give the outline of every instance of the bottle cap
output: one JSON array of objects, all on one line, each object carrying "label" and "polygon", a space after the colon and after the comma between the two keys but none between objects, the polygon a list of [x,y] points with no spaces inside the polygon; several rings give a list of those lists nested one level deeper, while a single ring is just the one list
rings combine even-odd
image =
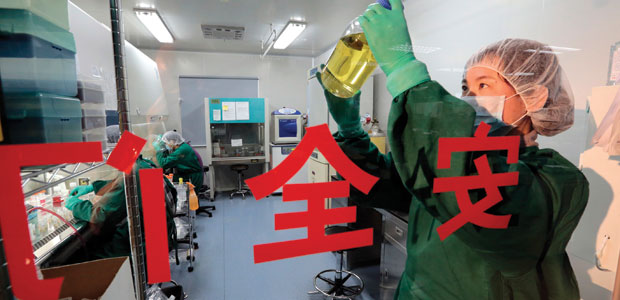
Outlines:
[{"label": "bottle cap", "polygon": [[377,0],[377,4],[378,3],[384,7],[385,8],[389,10],[393,9],[392,8],[390,2],[389,4],[389,0]]}]

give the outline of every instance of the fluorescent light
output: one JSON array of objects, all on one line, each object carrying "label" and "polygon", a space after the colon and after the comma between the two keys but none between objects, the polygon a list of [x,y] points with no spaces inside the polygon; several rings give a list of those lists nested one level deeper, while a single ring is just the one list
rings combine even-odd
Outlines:
[{"label": "fluorescent light", "polygon": [[172,43],[174,40],[171,34],[164,23],[157,11],[155,10],[135,9],[135,12],[138,18],[157,40],[161,43]]},{"label": "fluorescent light", "polygon": [[304,31],[306,27],[306,23],[290,21],[286,26],[279,36],[276,39],[273,48],[278,49],[285,49]]},{"label": "fluorescent light", "polygon": [[558,55],[563,53],[564,52],[554,51],[545,50],[535,49],[528,49],[523,52],[535,53],[548,54],[554,54]]},{"label": "fluorescent light", "polygon": [[554,46],[550,46],[548,47],[555,51],[561,51],[572,52],[581,51],[581,49],[566,47]]}]

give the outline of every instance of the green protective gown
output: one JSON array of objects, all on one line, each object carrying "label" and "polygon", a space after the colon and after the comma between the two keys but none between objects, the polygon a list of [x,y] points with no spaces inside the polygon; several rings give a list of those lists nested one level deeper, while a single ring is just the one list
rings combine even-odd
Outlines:
[{"label": "green protective gown", "polygon": [[[579,299],[579,290],[565,248],[585,208],[588,197],[588,181],[578,169],[554,150],[531,147],[521,148],[518,163],[507,165],[505,151],[452,154],[451,169],[437,169],[438,137],[469,137],[473,136],[474,110],[465,102],[452,96],[436,82],[426,80],[408,89],[393,100],[389,116],[388,135],[392,153],[381,154],[363,131],[345,138],[338,132],[335,137],[340,146],[350,159],[367,172],[380,179],[367,196],[352,187],[351,196],[358,204],[401,211],[409,213],[406,266],[394,299]],[[473,160],[486,153],[493,173],[519,172],[519,186],[500,187],[503,200],[486,212],[498,215],[513,214],[508,229],[488,229],[468,224],[441,242],[436,228],[460,212],[453,192],[437,194],[432,193],[433,178],[477,175]],[[473,203],[485,197],[484,191],[469,191]]]},{"label": "green protective gown", "polygon": [[[74,207],[73,212],[74,218],[81,221],[92,223],[98,225],[99,229],[95,237],[88,241],[87,249],[91,258],[96,259],[126,256],[131,255],[131,251],[129,237],[128,222],[123,222],[127,217],[126,203],[123,180],[120,180],[118,185],[115,186],[102,197],[100,201],[105,201],[105,204],[99,205],[94,205],[89,201],[83,201],[79,203]],[[169,244],[171,247],[171,235],[176,230],[173,219],[172,205],[167,205],[166,210]],[[139,158],[136,162],[138,169],[146,169],[155,167],[154,163],[147,160]],[[95,181],[93,184],[95,194],[112,181]],[[138,195],[140,206],[140,210],[142,210],[142,201],[140,184],[138,187]],[[168,187],[174,189],[173,185],[164,177],[165,182]],[[139,183],[139,172],[135,171],[137,181]]]},{"label": "green protective gown", "polygon": [[170,154],[165,151],[158,151],[156,156],[160,166],[165,169],[170,168],[176,168],[178,174],[174,175],[173,181],[178,182],[179,178],[183,178],[187,183],[188,179],[194,186],[197,191],[203,186],[203,168],[199,163],[197,156],[192,147],[186,143],[182,143],[179,147]]}]

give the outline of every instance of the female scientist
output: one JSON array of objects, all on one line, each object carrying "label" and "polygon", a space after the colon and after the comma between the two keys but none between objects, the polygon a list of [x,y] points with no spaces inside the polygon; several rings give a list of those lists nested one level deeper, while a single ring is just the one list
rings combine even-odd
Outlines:
[{"label": "female scientist", "polygon": [[169,131],[164,134],[161,139],[161,142],[156,142],[154,145],[157,152],[156,157],[159,165],[165,169],[172,168],[176,168],[177,172],[174,175],[173,181],[176,182],[181,178],[192,183],[197,191],[203,186],[203,168],[200,164],[195,152],[191,146],[184,142],[183,137],[178,133],[174,131]]},{"label": "female scientist", "polygon": [[[91,259],[97,259],[126,256],[131,255],[131,251],[127,218],[127,212],[124,181],[122,175],[111,181],[100,180],[96,181],[91,185],[79,186],[71,190],[65,205],[67,209],[71,210],[76,220],[90,223],[95,230],[95,235],[87,242],[88,257],[74,257],[73,261],[85,261]],[[167,201],[166,211],[169,245],[172,246],[172,236],[175,229],[172,206]],[[144,169],[157,168],[151,161],[139,157],[134,167],[134,173],[139,183],[139,170]],[[96,194],[94,203],[90,201],[77,198],[92,192]],[[137,185],[137,192],[141,212],[142,204],[141,186]],[[170,189],[175,189],[164,176],[161,181]]]},{"label": "female scientist", "polygon": [[[352,188],[351,198],[361,204],[409,212],[406,266],[396,293],[396,299],[579,299],[578,287],[565,248],[585,208],[588,196],[588,181],[578,169],[554,150],[537,148],[536,135],[552,136],[569,128],[573,124],[574,105],[570,88],[564,78],[556,56],[544,45],[534,41],[509,39],[487,46],[468,61],[463,83],[463,94],[466,101],[453,97],[436,82],[430,80],[425,64],[417,60],[411,50],[411,43],[401,0],[390,0],[392,11],[374,4],[359,18],[374,56],[387,76],[387,87],[393,98],[389,115],[388,134],[391,153],[381,155],[359,123],[359,94],[344,100],[325,91],[329,109],[339,128],[336,139],[343,150],[357,165],[380,179],[367,196]],[[503,200],[487,212],[497,215],[513,215],[507,229],[487,229],[468,224],[441,242],[436,228],[460,212],[454,193],[432,193],[433,178],[476,175],[473,159],[487,154],[492,173],[519,172],[519,185],[500,188]],[[471,137],[481,121],[493,126],[489,135],[517,135],[522,138],[518,164],[506,164],[506,151],[453,153],[450,170],[437,170],[438,139],[445,137]],[[469,191],[473,204],[486,196],[483,191]]]}]

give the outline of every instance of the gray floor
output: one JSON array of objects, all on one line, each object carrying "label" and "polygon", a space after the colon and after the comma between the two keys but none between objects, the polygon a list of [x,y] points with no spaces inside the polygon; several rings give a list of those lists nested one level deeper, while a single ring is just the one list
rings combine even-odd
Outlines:
[{"label": "gray floor", "polygon": [[[323,299],[317,295],[308,295],[307,292],[313,290],[313,278],[320,271],[337,267],[337,257],[330,252],[259,264],[253,263],[253,245],[305,238],[307,229],[299,229],[274,231],[274,214],[306,210],[306,201],[283,203],[280,196],[273,196],[257,201],[250,197],[243,200],[239,197],[230,200],[226,195],[219,195],[212,204],[217,208],[212,217],[198,216],[196,223],[198,248],[193,272],[189,273],[187,269],[189,264],[185,259],[185,254],[179,256],[182,260],[179,266],[172,264],[171,269],[173,279],[183,286],[190,299],[215,299],[219,300],[268,299],[306,300]],[[364,279],[366,286],[364,293],[356,299],[369,300],[378,298],[378,288],[379,270],[377,265],[354,270]]]}]

